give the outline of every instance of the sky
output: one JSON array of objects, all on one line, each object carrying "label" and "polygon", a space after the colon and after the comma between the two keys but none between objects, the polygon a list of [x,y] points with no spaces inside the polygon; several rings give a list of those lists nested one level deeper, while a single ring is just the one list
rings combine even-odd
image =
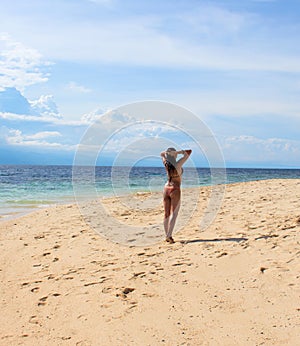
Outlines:
[{"label": "sky", "polygon": [[[152,0],[28,0],[0,1],[0,164],[72,164],[85,135],[96,122],[113,136],[109,142],[100,130],[98,139],[89,144],[97,148],[102,164],[113,164],[117,156],[121,163],[136,162],[159,164],[159,154],[163,145],[174,144],[179,149],[193,147],[193,164],[201,166],[212,161],[205,144],[189,134],[197,129],[207,129],[220,148],[226,167],[300,168],[300,162],[300,59],[300,2],[296,0]],[[145,109],[141,109],[141,115],[133,117],[129,107],[123,115],[119,107],[144,101],[163,102],[177,105],[180,110],[168,118],[168,123],[163,125]],[[185,117],[185,109],[196,116],[194,127]],[[139,124],[141,120],[157,122],[151,126]],[[118,134],[110,133],[111,129],[118,130]]]}]

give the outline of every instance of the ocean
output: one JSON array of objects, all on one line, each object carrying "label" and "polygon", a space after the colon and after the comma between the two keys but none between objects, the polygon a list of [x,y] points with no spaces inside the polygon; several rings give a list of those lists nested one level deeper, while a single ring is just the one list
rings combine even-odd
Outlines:
[{"label": "ocean", "polygon": [[[73,203],[77,200],[85,200],[96,197],[98,198],[141,192],[161,191],[166,180],[165,167],[76,167],[72,178],[73,166],[49,166],[27,165],[0,165],[0,215],[2,219],[26,213],[34,209],[59,204]],[[191,187],[218,184],[241,182],[268,179],[287,179],[300,178],[300,169],[257,169],[229,168],[225,170],[204,168],[185,168],[182,187]]]}]

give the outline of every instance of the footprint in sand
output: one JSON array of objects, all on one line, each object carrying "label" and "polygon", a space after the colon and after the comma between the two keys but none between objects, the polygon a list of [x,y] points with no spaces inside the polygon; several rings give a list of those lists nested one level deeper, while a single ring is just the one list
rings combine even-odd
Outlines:
[{"label": "footprint in sand", "polygon": [[116,296],[116,297],[120,297],[126,299],[128,294],[134,291],[136,289],[134,288],[127,287],[123,289],[122,288],[121,293],[117,293]]},{"label": "footprint in sand", "polygon": [[38,304],[38,306],[42,306],[46,305],[46,301],[48,298],[48,296],[43,296],[45,297],[40,298]]},{"label": "footprint in sand", "polygon": [[145,271],[141,271],[143,272],[133,273],[133,276],[129,279],[133,279],[138,277],[142,278],[146,276],[146,272]]},{"label": "footprint in sand", "polygon": [[131,303],[130,301],[130,306],[124,311],[127,312],[128,312],[134,308],[138,306],[138,302],[134,301],[132,301]]},{"label": "footprint in sand", "polygon": [[102,289],[102,293],[106,294],[107,293],[111,292],[113,288],[114,287],[108,286],[110,287],[105,287]]},{"label": "footprint in sand", "polygon": [[101,276],[100,281],[91,282],[87,283],[84,284],[85,287],[90,286],[92,286],[104,283],[105,281],[109,280],[109,278],[103,277],[102,278]]},{"label": "footprint in sand", "polygon": [[35,315],[31,316],[29,319],[29,323],[34,324],[39,324],[41,323],[37,320],[37,316]]},{"label": "footprint in sand", "polygon": [[134,235],[138,236],[143,235],[147,232],[139,232]]},{"label": "footprint in sand", "polygon": [[142,296],[149,298],[153,297],[156,295],[152,293],[143,293]]},{"label": "footprint in sand", "polygon": [[141,264],[146,263],[144,264],[149,265],[149,263],[147,259],[143,260],[138,262]]},{"label": "footprint in sand", "polygon": [[30,291],[34,293],[34,292],[38,292],[40,289],[40,287],[35,287],[30,290]]},{"label": "footprint in sand", "polygon": [[136,288],[131,288],[127,287],[125,288],[124,288],[122,292],[126,295],[129,293],[133,292],[135,289]]},{"label": "footprint in sand", "polygon": [[36,240],[45,238],[45,235],[41,234],[41,235],[34,236],[34,240],[35,238]]}]

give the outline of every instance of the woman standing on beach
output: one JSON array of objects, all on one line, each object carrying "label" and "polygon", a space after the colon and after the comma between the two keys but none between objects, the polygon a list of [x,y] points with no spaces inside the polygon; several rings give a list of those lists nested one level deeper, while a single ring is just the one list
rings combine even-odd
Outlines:
[{"label": "woman standing on beach", "polygon": [[[164,211],[164,228],[166,236],[166,241],[170,243],[174,243],[172,235],[180,206],[181,191],[180,187],[181,183],[181,179],[183,171],[182,167],[191,154],[193,150],[184,150],[178,151],[174,148],[169,148],[161,153],[162,160],[167,172],[168,180],[164,187],[163,195]],[[177,160],[177,155],[184,155],[178,161]]]}]

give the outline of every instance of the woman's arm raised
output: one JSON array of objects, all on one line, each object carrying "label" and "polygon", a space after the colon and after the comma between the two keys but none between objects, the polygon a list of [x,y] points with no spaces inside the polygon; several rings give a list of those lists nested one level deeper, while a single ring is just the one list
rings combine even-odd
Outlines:
[{"label": "woman's arm raised", "polygon": [[181,166],[180,167],[186,162],[190,155],[191,155],[192,151],[191,149],[186,149],[188,150],[182,150],[177,153],[183,154],[183,157],[182,158],[178,160],[177,165]]}]

